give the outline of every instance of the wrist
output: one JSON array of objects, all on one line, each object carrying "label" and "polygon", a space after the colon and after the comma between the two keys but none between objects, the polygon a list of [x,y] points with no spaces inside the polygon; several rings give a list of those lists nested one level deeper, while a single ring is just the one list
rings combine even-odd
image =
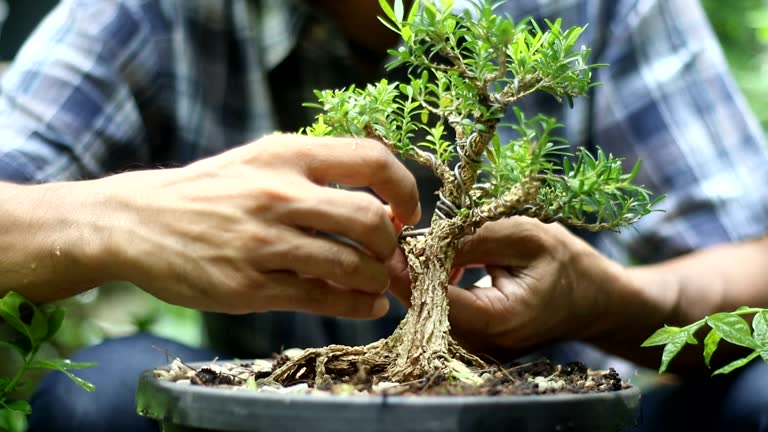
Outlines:
[{"label": "wrist", "polygon": [[647,266],[641,267],[626,267],[590,248],[589,252],[579,255],[583,268],[588,268],[587,274],[591,277],[584,278],[580,289],[597,294],[590,309],[593,313],[589,319],[595,324],[585,327],[584,339],[594,342],[606,348],[618,345],[640,343],[658,328],[675,319],[677,300],[680,288],[676,280],[671,276]]},{"label": "wrist", "polygon": [[681,285],[674,275],[652,266],[625,267],[612,261],[614,271],[610,283],[604,291],[608,293],[607,307],[600,331],[594,334],[587,340],[606,351],[654,369],[658,364],[658,352],[642,347],[642,343],[657,330],[665,325],[675,325],[679,320],[677,307],[681,293]]},{"label": "wrist", "polygon": [[0,269],[6,276],[0,284],[3,292],[15,290],[36,301],[48,301],[63,298],[97,286],[109,280],[100,263],[103,257],[101,253],[103,237],[98,235],[98,224],[94,222],[100,213],[92,211],[97,204],[90,195],[90,182],[68,182],[33,185],[0,184],[2,200],[0,211],[5,232],[0,237],[1,256]]}]

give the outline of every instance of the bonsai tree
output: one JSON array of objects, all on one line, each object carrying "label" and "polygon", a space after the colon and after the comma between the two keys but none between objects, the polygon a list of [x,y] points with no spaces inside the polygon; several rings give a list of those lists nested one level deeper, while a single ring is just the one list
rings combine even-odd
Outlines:
[{"label": "bonsai tree", "polygon": [[[460,240],[486,223],[513,216],[529,217],[592,231],[613,230],[631,224],[651,211],[653,203],[647,190],[632,184],[640,164],[627,173],[622,169],[622,161],[598,149],[595,155],[581,149],[574,152],[553,132],[561,125],[545,115],[528,116],[515,106],[528,95],[543,91],[572,105],[573,99],[586,94],[593,85],[591,79],[590,50],[576,45],[583,27],[563,28],[560,20],[542,26],[531,20],[517,21],[497,15],[490,0],[472,1],[470,10],[454,14],[452,0],[414,1],[407,12],[402,0],[379,1],[386,17],[380,20],[403,39],[401,48],[389,52],[394,57],[387,68],[408,67],[409,82],[400,83],[383,80],[365,87],[317,91],[318,103],[309,105],[323,110],[305,131],[308,135],[375,137],[393,152],[427,167],[442,181],[434,216],[428,229],[404,228],[400,243],[406,254],[412,283],[411,308],[391,337],[361,347],[331,346],[309,350],[274,371],[271,379],[283,383],[311,379],[320,385],[332,377],[350,376],[362,368],[377,381],[405,382],[438,372],[470,383],[478,380],[469,367],[485,367],[484,361],[466,351],[450,336],[447,293],[449,277]],[[502,144],[498,130],[510,127],[517,137]],[[508,112],[513,113],[513,123],[503,123]]]}]

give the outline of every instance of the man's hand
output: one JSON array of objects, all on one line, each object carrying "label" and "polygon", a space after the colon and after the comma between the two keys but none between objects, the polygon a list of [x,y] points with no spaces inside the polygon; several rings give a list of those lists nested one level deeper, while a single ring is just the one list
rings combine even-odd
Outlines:
[{"label": "man's hand", "polygon": [[[60,184],[60,193],[84,198],[76,210],[84,216],[71,222],[88,231],[89,256],[83,259],[98,276],[91,281],[130,280],[164,301],[202,310],[238,313],[272,310],[300,310],[321,314],[365,318],[383,316],[389,306],[384,293],[389,283],[385,264],[397,249],[397,235],[390,219],[390,210],[371,194],[328,187],[331,183],[370,188],[389,204],[396,219],[414,225],[420,216],[415,179],[380,142],[355,138],[313,138],[295,135],[273,135],[183,168],[132,172],[93,181]],[[58,268],[60,275],[68,269]]]},{"label": "man's hand", "polygon": [[[452,333],[464,345],[473,351],[486,353],[502,359],[552,341],[595,336],[608,329],[607,321],[617,314],[609,309],[620,305],[623,268],[600,254],[583,241],[558,224],[547,225],[530,218],[516,217],[484,225],[473,235],[463,240],[454,263],[455,270],[473,266],[485,266],[491,281],[466,289],[449,285],[450,317]],[[400,256],[390,265],[393,292],[407,304],[409,296],[407,274],[403,273],[404,257]]]}]

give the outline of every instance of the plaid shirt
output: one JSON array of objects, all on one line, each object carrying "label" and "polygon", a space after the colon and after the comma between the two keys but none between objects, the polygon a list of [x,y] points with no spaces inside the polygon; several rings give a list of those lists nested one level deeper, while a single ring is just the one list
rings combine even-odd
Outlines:
[{"label": "plaid shirt", "polygon": [[[38,28],[3,79],[0,106],[0,178],[24,183],[97,177],[124,170],[187,163],[249,141],[275,129],[294,129],[311,121],[300,102],[313,99],[311,88],[340,87],[358,80],[348,47],[329,23],[317,17],[295,0],[122,0],[118,1],[70,0],[63,1]],[[550,0],[528,1],[514,0],[500,10],[515,17],[563,17],[566,26],[590,24],[582,42],[593,49],[593,61],[611,65],[596,72],[601,85],[571,110],[542,95],[526,102],[526,108],[557,115],[567,127],[562,131],[574,146],[600,147],[629,161],[641,159],[644,165],[639,181],[653,191],[670,195],[661,205],[666,211],[655,213],[621,235],[601,234],[590,239],[602,249],[619,260],[653,261],[718,242],[752,237],[765,233],[768,223],[768,156],[760,130],[729,75],[717,43],[696,0]]]},{"label": "plaid shirt", "polygon": [[[0,178],[20,182],[39,182],[97,177],[129,169],[184,164],[252,140],[276,129],[293,129],[310,121],[300,102],[313,99],[310,89],[343,86],[360,79],[350,55],[352,51],[330,22],[317,16],[297,0],[65,0],[41,23],[2,80],[0,107]],[[573,146],[600,147],[631,162],[644,161],[638,181],[657,193],[669,194],[658,211],[620,234],[600,233],[587,239],[619,261],[650,262],[720,242],[756,237],[768,231],[768,154],[761,130],[730,77],[720,48],[696,0],[513,0],[499,10],[515,17],[562,17],[565,25],[589,25],[582,42],[593,49],[592,61],[611,65],[596,72],[596,80],[603,83],[571,110],[542,95],[526,100],[524,108],[556,115],[566,125],[562,132]],[[328,343],[321,339],[296,345]]]}]

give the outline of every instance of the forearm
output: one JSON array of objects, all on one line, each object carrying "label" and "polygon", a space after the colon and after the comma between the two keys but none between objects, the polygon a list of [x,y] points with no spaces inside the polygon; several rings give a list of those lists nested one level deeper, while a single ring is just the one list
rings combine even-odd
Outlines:
[{"label": "forearm", "polygon": [[660,264],[636,269],[637,273],[650,273],[650,279],[655,274],[668,274],[673,276],[679,293],[670,325],[686,325],[707,315],[723,311],[731,311],[741,306],[768,307],[768,267],[765,262],[768,258],[768,236],[755,240],[718,246]]},{"label": "forearm", "polygon": [[100,271],[99,256],[100,240],[94,221],[99,215],[90,182],[56,183],[40,185],[19,185],[0,182],[0,265],[0,296],[13,290],[37,302],[56,300],[84,291],[106,281],[106,271]]},{"label": "forearm", "polygon": [[[663,325],[684,326],[716,312],[731,311],[741,306],[768,307],[768,271],[765,261],[768,256],[768,236],[758,240],[717,246],[658,264],[634,267],[623,270],[616,280],[620,289],[616,290],[619,295],[614,299],[617,315],[610,320],[615,326],[612,334],[605,333],[598,338],[597,343],[605,349],[656,369],[661,359],[661,349],[641,348],[641,343]],[[707,373],[703,363],[701,351],[687,347],[670,366],[672,371],[691,373]],[[728,356],[727,350],[720,350],[723,358]]]}]

